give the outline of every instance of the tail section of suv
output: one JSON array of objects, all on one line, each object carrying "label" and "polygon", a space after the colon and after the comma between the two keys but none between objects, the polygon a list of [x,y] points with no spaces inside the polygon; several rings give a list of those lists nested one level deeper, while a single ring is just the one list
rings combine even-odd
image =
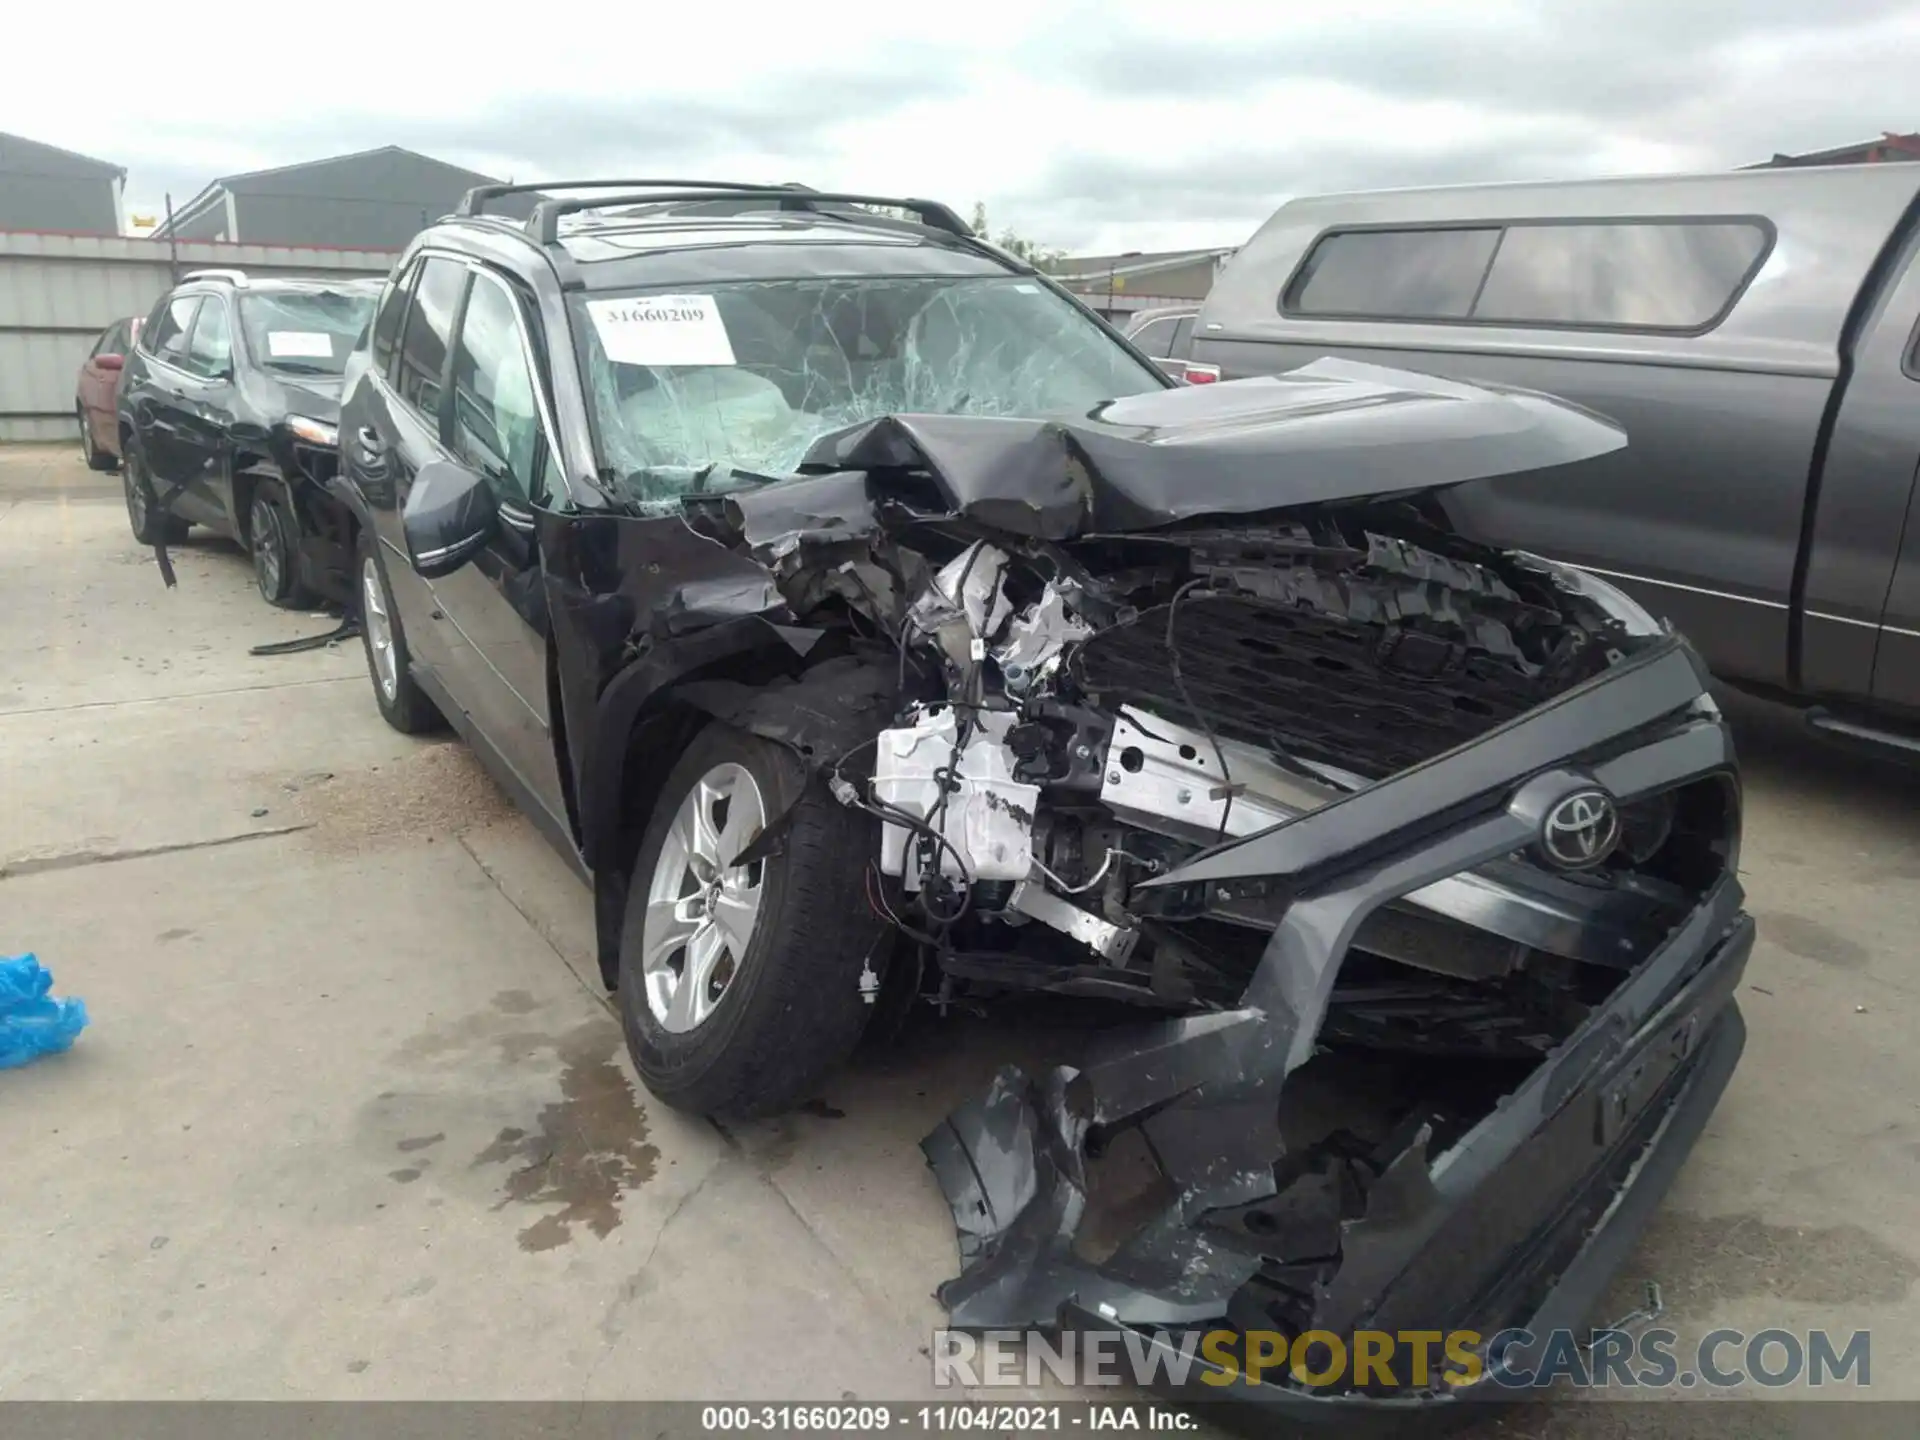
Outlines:
[{"label": "tail section of suv", "polygon": [[296,609],[323,599],[343,603],[353,594],[349,513],[329,488],[337,467],[337,423],[341,368],[374,309],[378,280],[252,279],[237,270],[196,272],[158,301],[124,366],[118,400],[118,426],[130,523],[142,544],[179,540],[189,524],[201,524],[242,544],[250,554],[259,591],[271,604]]},{"label": "tail section of suv", "polygon": [[[964,1267],[939,1295],[962,1326],[1096,1325],[1168,1344],[1169,1327],[1548,1329],[1586,1311],[1706,1121],[1743,1045],[1733,992],[1753,939],[1737,874],[1739,789],[1728,736],[1691,650],[1603,580],[1454,534],[1434,495],[1485,476],[1553,471],[1620,447],[1615,426],[1544,396],[1335,361],[1233,385],[1179,386],[1051,281],[927,201],[685,181],[608,181],[539,202],[525,225],[485,214],[491,186],[410,244],[346,373],[340,464],[357,522],[369,670],[382,712],[401,730],[449,720],[592,885],[602,960],[641,1079],[673,1105],[730,1116],[803,1102],[875,1018],[919,1002],[1016,1005],[1049,993],[1118,1001],[1103,1055],[1032,1079],[1012,1071],[923,1142],[962,1229]],[[1136,1136],[1168,1202],[1099,1263],[1073,1245],[1093,1163],[1122,1135]],[[1393,1397],[1302,1388],[1286,1378],[1233,1393],[1300,1413],[1455,1404],[1464,1391],[1422,1381]]]}]

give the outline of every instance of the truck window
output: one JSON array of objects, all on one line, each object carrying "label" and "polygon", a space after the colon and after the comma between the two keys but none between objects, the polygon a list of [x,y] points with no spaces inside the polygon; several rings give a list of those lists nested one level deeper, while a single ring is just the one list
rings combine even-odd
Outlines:
[{"label": "truck window", "polygon": [[1296,315],[1594,328],[1698,330],[1714,325],[1765,258],[1771,234],[1761,221],[1732,218],[1511,224],[1499,228],[1336,231],[1318,240],[1280,299],[1283,312]]},{"label": "truck window", "polygon": [[1768,234],[1760,224],[1745,221],[1518,225],[1507,228],[1471,318],[1479,321],[1631,328],[1694,330],[1709,325],[1726,309],[1768,248]]},{"label": "truck window", "polygon": [[1171,342],[1176,322],[1171,316],[1152,321],[1141,327],[1129,337],[1135,346],[1151,357],[1165,357],[1171,354]]},{"label": "truck window", "polygon": [[1498,228],[1443,228],[1437,229],[1343,232],[1324,236],[1316,243],[1285,295],[1284,309],[1296,314],[1411,319],[1463,319],[1468,316],[1500,234]]}]

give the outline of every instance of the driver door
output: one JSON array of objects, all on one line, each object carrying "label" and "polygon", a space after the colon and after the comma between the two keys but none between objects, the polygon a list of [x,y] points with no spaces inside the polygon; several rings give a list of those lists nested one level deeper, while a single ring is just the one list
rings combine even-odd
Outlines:
[{"label": "driver door", "polygon": [[457,327],[450,370],[448,448],[459,463],[485,476],[498,507],[498,526],[485,548],[470,563],[429,583],[445,622],[457,630],[446,687],[563,834],[570,834],[551,728],[548,682],[548,630],[533,514],[556,491],[554,453],[529,355],[527,310],[506,279],[477,268]]}]

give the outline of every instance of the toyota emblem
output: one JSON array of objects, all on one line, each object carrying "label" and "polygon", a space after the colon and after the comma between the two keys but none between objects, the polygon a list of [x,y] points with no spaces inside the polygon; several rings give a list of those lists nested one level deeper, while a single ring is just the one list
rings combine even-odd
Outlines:
[{"label": "toyota emblem", "polygon": [[1578,791],[1562,799],[1548,812],[1541,831],[1541,848],[1550,863],[1563,870],[1581,870],[1591,868],[1605,861],[1619,843],[1622,831],[1619,813],[1614,801],[1605,791],[1595,788]]}]

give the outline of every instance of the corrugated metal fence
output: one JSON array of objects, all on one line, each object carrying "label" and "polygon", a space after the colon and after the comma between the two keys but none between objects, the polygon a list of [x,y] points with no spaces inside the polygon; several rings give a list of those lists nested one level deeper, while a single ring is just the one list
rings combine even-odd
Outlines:
[{"label": "corrugated metal fence", "polygon": [[[173,282],[168,245],[153,240],[0,231],[0,441],[64,440],[75,436],[75,391],[77,372],[99,332],[122,317],[146,314]],[[182,241],[176,252],[180,274],[199,268],[239,268],[251,275],[385,276],[396,256],[384,252]]]}]

